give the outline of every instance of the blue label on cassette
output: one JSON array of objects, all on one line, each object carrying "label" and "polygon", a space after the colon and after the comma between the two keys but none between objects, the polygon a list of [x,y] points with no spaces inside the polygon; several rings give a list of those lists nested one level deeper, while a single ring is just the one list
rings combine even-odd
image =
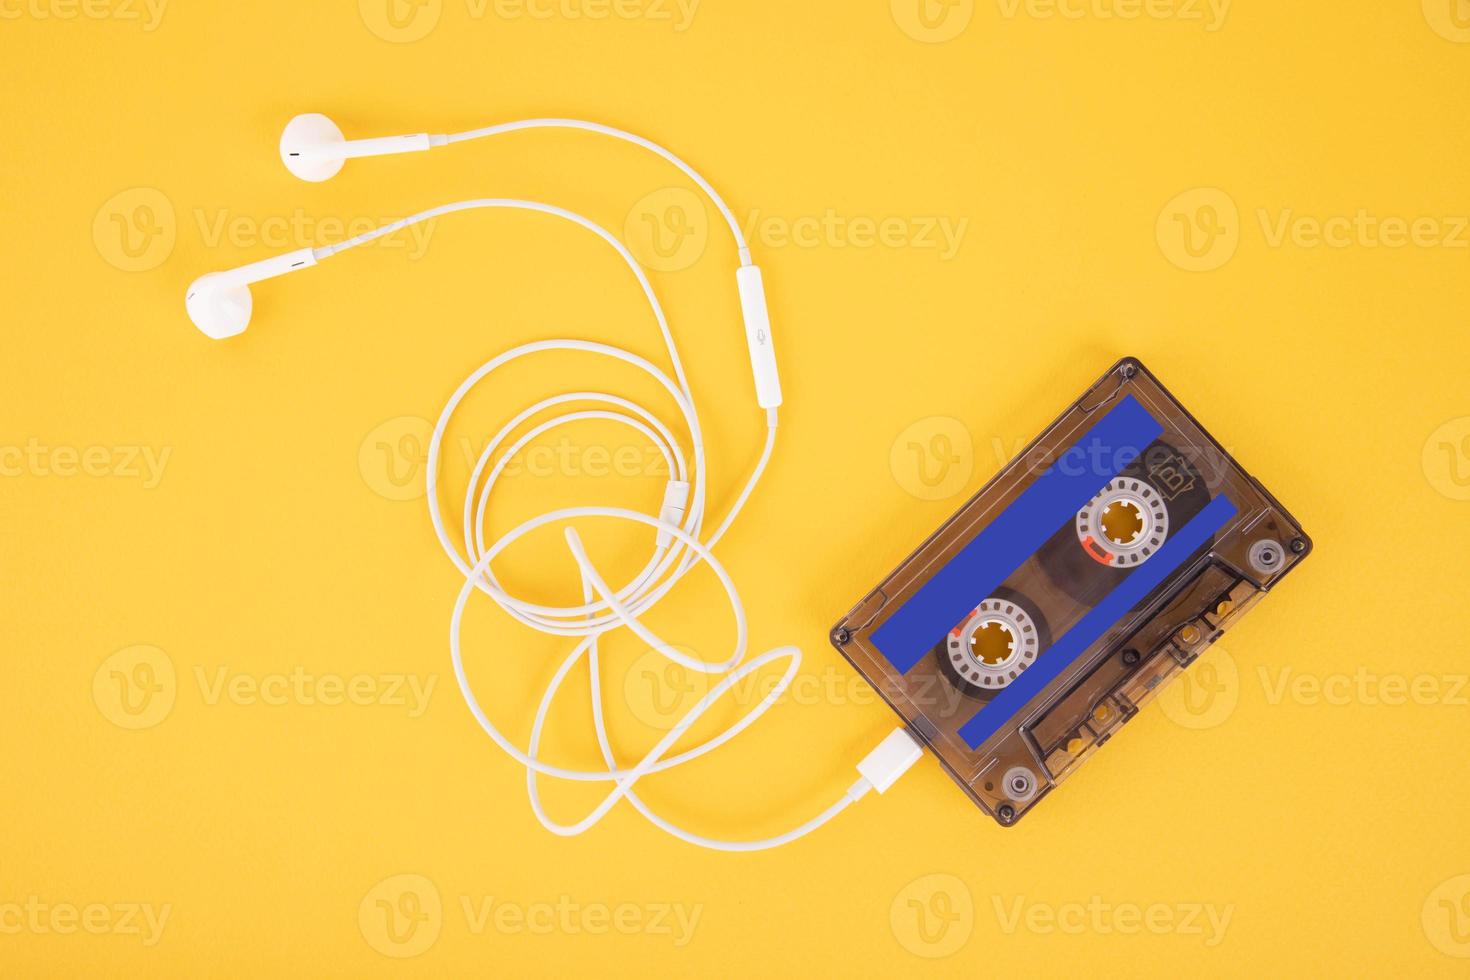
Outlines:
[{"label": "blue label on cassette", "polygon": [[[1059,530],[1075,521],[1080,510],[1163,434],[1163,426],[1131,395],[1124,397],[1072,443],[1057,460],[875,630],[871,643],[900,672],[907,673],[983,600],[1006,581]],[[1232,502],[1219,496],[1170,536],[1149,560],[1131,570],[1088,612],[959,730],[962,737],[972,750],[983,743],[1175,571],[1237,512]]]},{"label": "blue label on cassette", "polygon": [[971,749],[977,748],[997,731],[1034,696],[1041,691],[1132,609],[1161,584],[1236,514],[1237,508],[1227,497],[1217,496],[1182,528],[1172,534],[1156,554],[1131,572],[1078,622],[1038,657],[1037,661],[1024,671],[960,729],[960,735]]}]

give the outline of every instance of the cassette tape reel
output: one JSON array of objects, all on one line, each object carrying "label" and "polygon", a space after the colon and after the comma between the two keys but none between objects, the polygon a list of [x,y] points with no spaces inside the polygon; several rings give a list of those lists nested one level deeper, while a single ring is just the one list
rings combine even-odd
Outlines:
[{"label": "cassette tape reel", "polygon": [[1123,359],[832,629],[833,643],[879,691],[975,802],[1004,826],[1013,825],[1311,552],[1311,540],[1273,497],[1229,456],[1135,358]]}]

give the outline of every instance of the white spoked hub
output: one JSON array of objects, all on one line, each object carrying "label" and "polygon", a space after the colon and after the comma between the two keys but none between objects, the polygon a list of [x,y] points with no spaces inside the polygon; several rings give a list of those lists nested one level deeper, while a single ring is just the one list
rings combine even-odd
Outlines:
[{"label": "white spoked hub", "polygon": [[[1133,567],[1148,559],[1167,538],[1169,527],[1168,511],[1160,494],[1146,482],[1131,477],[1116,477],[1080,511],[1076,518],[1076,532],[1079,541],[1089,555],[1102,564],[1120,567]],[[1117,525],[1127,525],[1127,531],[1117,531]]]},{"label": "white spoked hub", "polygon": [[1034,620],[1022,607],[1008,600],[992,597],[982,602],[964,622],[951,631],[945,642],[950,664],[966,681],[988,690],[998,690],[1006,686],[1035,660],[1039,652],[1039,638]]}]

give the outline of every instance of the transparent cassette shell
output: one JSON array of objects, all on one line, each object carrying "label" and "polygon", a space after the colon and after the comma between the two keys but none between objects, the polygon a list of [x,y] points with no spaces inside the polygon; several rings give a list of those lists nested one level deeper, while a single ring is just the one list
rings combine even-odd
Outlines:
[{"label": "transparent cassette shell", "polygon": [[[832,643],[868,679],[978,805],[1004,826],[1014,825],[1311,552],[1311,541],[1284,508],[1231,458],[1137,359],[1125,357],[835,625]],[[951,574],[987,543],[976,538],[1025,510],[1023,496],[1045,475],[1050,479],[1066,465],[1096,485],[1061,525],[1045,528],[1045,541],[995,588],[973,595],[973,608],[951,622],[929,618],[915,632],[894,619],[930,583]],[[1118,447],[1084,445],[1112,408],[1143,409],[1162,432],[1125,465],[1107,455]],[[909,667],[881,632],[892,621],[888,631],[936,639]],[[1214,528],[1198,547],[1190,536],[1203,527]],[[1120,515],[1125,527],[1103,531],[1106,520]],[[1137,602],[1121,587],[1133,575]]]}]

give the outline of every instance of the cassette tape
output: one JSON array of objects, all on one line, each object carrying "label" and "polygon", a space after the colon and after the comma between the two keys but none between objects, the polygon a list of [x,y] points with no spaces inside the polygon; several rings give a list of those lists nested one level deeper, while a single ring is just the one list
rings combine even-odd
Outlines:
[{"label": "cassette tape", "polygon": [[1310,553],[1311,540],[1271,494],[1241,468],[1135,358],[1123,359],[846,615],[832,630],[833,644],[877,689],[973,800],[1003,826],[1013,825],[1096,750]]}]

